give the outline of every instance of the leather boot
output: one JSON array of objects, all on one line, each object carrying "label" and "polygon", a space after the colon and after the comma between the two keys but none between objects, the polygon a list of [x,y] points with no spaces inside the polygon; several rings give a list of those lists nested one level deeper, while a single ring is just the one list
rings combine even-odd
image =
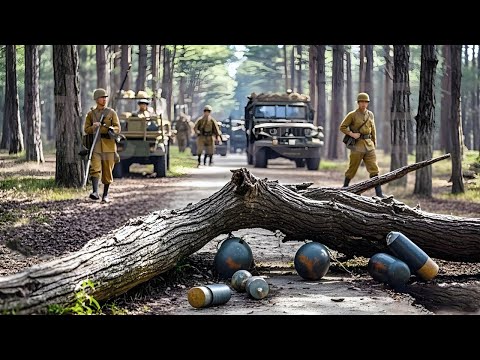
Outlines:
[{"label": "leather boot", "polygon": [[348,187],[350,182],[350,179],[347,177],[345,177],[343,187]]},{"label": "leather boot", "polygon": [[212,161],[213,155],[209,155],[209,165],[212,166],[213,164],[213,159]]},{"label": "leather boot", "polygon": [[203,164],[206,165],[206,163],[208,155],[206,153],[204,156]]},{"label": "leather boot", "polygon": [[99,200],[98,190],[99,178],[95,177],[93,177],[91,178],[92,184],[92,192],[89,197],[93,200]]},{"label": "leather boot", "polygon": [[104,184],[104,188],[102,197],[102,201],[100,202],[104,203],[108,203],[110,201],[108,197],[109,184]]},{"label": "leather boot", "polygon": [[201,163],[201,155],[198,155],[198,162],[197,167],[200,167]]},{"label": "leather boot", "polygon": [[[385,196],[383,194],[382,189],[380,184],[375,186],[375,192],[377,197],[379,197],[384,198]],[[378,173],[377,175],[370,175],[370,178],[378,177]]]}]

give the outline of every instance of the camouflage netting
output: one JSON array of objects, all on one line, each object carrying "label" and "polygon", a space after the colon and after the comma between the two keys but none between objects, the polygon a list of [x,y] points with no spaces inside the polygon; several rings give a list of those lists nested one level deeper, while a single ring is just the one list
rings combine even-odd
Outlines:
[{"label": "camouflage netting", "polygon": [[271,102],[278,101],[310,101],[310,99],[309,95],[301,94],[300,94],[296,92],[293,92],[289,94],[285,93],[259,93],[261,94],[252,93],[250,97],[252,100],[263,101],[273,101]]}]

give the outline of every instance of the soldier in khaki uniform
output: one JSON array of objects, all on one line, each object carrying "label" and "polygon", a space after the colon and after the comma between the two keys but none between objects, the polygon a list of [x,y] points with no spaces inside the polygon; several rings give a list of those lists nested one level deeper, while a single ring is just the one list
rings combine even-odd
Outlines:
[{"label": "soldier in khaki uniform", "polygon": [[[84,126],[84,130],[86,134],[94,134],[99,126],[100,128],[99,136],[96,143],[92,145],[94,148],[92,155],[91,164],[89,172],[92,182],[93,190],[89,197],[93,200],[99,200],[98,189],[100,174],[101,172],[101,180],[104,185],[102,199],[102,203],[109,202],[108,193],[109,187],[113,180],[112,171],[115,164],[115,156],[117,149],[115,139],[111,138],[108,132],[113,130],[115,134],[120,134],[120,124],[117,114],[113,109],[106,107],[107,99],[108,95],[104,89],[99,88],[94,91],[93,98],[96,102],[96,108],[88,112]],[[102,120],[102,113],[104,116]]]},{"label": "soldier in khaki uniform", "polygon": [[192,134],[192,129],[189,122],[189,118],[186,114],[182,112],[179,117],[179,118],[176,123],[176,128],[177,132],[176,134],[178,145],[179,151],[183,153],[188,145],[189,139]]},{"label": "soldier in khaki uniform", "polygon": [[201,162],[201,155],[205,147],[204,165],[206,165],[207,155],[209,158],[209,165],[213,164],[212,158],[215,150],[215,141],[221,141],[221,132],[217,122],[211,115],[212,108],[209,104],[204,107],[204,115],[198,118],[195,123],[194,130],[197,135],[197,148],[198,162],[197,167],[199,167]]},{"label": "soldier in khaki uniform", "polygon": [[[355,145],[354,149],[351,150],[350,155],[349,167],[345,173],[344,187],[348,186],[351,180],[355,175],[362,160],[364,161],[366,168],[370,175],[370,178],[378,176],[379,172],[375,151],[376,145],[376,132],[373,112],[367,109],[370,100],[368,93],[359,93],[357,97],[358,108],[348,113],[340,125],[340,131],[345,134],[357,139]],[[383,197],[381,185],[376,185],[375,190],[378,197]]]},{"label": "soldier in khaki uniform", "polygon": [[139,99],[138,103],[139,107],[138,112],[137,110],[136,116],[140,117],[149,118],[151,115],[149,111],[148,110],[149,101],[146,99]]}]

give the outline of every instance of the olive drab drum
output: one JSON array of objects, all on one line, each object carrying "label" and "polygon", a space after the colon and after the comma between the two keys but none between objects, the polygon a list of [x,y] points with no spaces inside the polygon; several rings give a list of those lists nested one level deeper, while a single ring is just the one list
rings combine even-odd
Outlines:
[{"label": "olive drab drum", "polygon": [[209,285],[201,286],[197,286],[190,289],[187,294],[188,300],[191,306],[197,308],[201,308],[223,304],[229,301],[231,297],[231,290],[229,286],[225,284],[211,284]]},{"label": "olive drab drum", "polygon": [[246,270],[238,270],[232,275],[231,282],[231,286],[238,292],[245,292],[246,290],[245,288],[247,280],[252,276],[250,272]]},{"label": "olive drab drum", "polygon": [[386,253],[377,253],[371,257],[368,263],[368,271],[374,280],[382,283],[386,283],[396,290],[404,287],[410,278],[411,274],[409,267],[406,263]]},{"label": "olive drab drum", "polygon": [[214,258],[214,267],[220,279],[226,279],[231,278],[234,273],[239,270],[250,270],[253,264],[253,255],[250,246],[243,239],[234,237],[226,240],[222,243]]},{"label": "olive drab drum", "polygon": [[330,257],[327,249],[323,244],[316,242],[312,242],[302,245],[296,252],[294,260],[294,266],[298,274],[303,278],[307,280],[319,280],[328,272],[330,264]]}]

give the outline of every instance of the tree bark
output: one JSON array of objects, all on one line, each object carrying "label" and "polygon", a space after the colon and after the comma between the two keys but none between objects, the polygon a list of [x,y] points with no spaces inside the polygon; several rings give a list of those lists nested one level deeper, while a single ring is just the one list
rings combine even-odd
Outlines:
[{"label": "tree bark", "polygon": [[371,111],[375,113],[375,109],[374,107],[375,103],[374,98],[374,86],[373,71],[374,51],[373,53],[374,45],[365,45],[366,64],[365,79],[365,91],[369,94],[370,98],[370,102],[368,107]]},{"label": "tree bark", "polygon": [[[326,85],[325,62],[325,45],[317,45],[317,76],[316,74],[318,96],[317,97],[317,124],[325,129],[326,123]],[[326,147],[324,145],[323,149]]]},{"label": "tree bark", "polygon": [[298,83],[298,91],[299,93],[303,93],[303,87],[302,80],[303,82],[302,75],[302,67],[303,57],[302,59],[303,46],[301,45],[297,45],[298,66],[298,77],[297,75]]},{"label": "tree bark", "polygon": [[[420,82],[419,98],[418,113],[415,119],[417,126],[416,137],[417,135],[416,148],[416,163],[431,158],[433,153],[433,142],[435,119],[435,87],[436,67],[438,62],[436,55],[435,45],[422,45],[421,52],[421,59]],[[432,198],[432,170],[430,166],[419,170],[416,174],[414,194]]]},{"label": "tree bark", "polygon": [[111,87],[112,97],[116,97],[117,96],[120,89],[121,81],[121,45],[112,45],[113,67],[112,74],[111,79],[112,77],[112,82]]},{"label": "tree bark", "polygon": [[474,124],[474,148],[480,152],[480,111],[478,108],[480,105],[480,46],[477,46],[477,60],[476,83],[476,104],[475,108],[476,110],[476,114]]},{"label": "tree bark", "polygon": [[97,88],[101,88],[105,89],[108,94],[109,88],[108,88],[107,65],[107,59],[105,45],[96,45],[96,53],[97,75]]},{"label": "tree bark", "polygon": [[283,55],[284,73],[285,86],[285,90],[286,92],[289,88],[288,66],[288,60],[287,49],[287,45],[283,45]]},{"label": "tree bark", "polygon": [[70,187],[81,187],[84,174],[84,164],[78,153],[82,146],[81,131],[83,125],[79,95],[78,64],[77,45],[53,45],[53,50],[55,109],[56,125],[56,165],[55,182],[57,186]]},{"label": "tree bark", "polygon": [[291,68],[290,72],[291,74],[291,89],[294,93],[296,90],[295,83],[296,67],[295,63],[296,63],[295,49],[295,45],[292,45],[290,60],[290,64]]},{"label": "tree bark", "polygon": [[[287,236],[281,241],[310,239],[347,254],[370,256],[378,252],[388,251],[385,240],[387,234],[393,230],[401,232],[412,240],[432,257],[450,260],[480,262],[480,219],[474,219],[426,213],[397,202],[388,203],[338,190],[325,192],[326,201],[313,200],[291,190],[275,181],[257,178],[244,169],[233,170],[232,179],[220,190],[208,198],[182,209],[157,211],[145,216],[132,219],[122,227],[106,235],[90,241],[79,251],[43,264],[36,265],[16,274],[0,278],[0,311],[16,310],[17,315],[43,311],[49,304],[69,304],[75,301],[75,286],[88,278],[95,284],[95,289],[87,292],[99,301],[118,295],[147,280],[174,267],[179,260],[197,251],[216,236],[245,228],[262,228],[274,231],[279,230]],[[298,226],[300,221],[310,226]]]},{"label": "tree bark", "polygon": [[451,116],[450,125],[450,129],[452,145],[452,174],[451,178],[452,184],[452,194],[463,193],[464,189],[462,169],[461,138],[462,134],[460,130],[461,122],[460,117],[461,75],[462,77],[461,64],[461,55],[462,45],[450,45],[451,53],[451,108],[450,112]]},{"label": "tree bark", "polygon": [[343,60],[344,52],[344,45],[332,45],[333,53],[332,78],[332,110],[330,120],[330,127],[328,151],[328,158],[333,159],[338,159],[343,148],[339,146],[342,144],[339,134],[339,126],[345,115],[344,112],[344,66]]},{"label": "tree bark", "polygon": [[0,148],[9,150],[9,154],[16,154],[24,150],[24,146],[23,135],[21,126],[20,117],[18,93],[17,87],[16,64],[16,45],[5,45],[6,53],[5,64],[6,68],[5,75],[5,91],[4,114],[4,123],[1,143]]},{"label": "tree bark", "polygon": [[451,64],[450,45],[442,45],[443,66],[442,71],[443,72],[442,81],[442,87],[441,112],[440,135],[441,149],[447,152],[452,152],[452,146],[450,132],[450,121],[451,117],[450,113],[451,109]]},{"label": "tree bark", "polygon": [[[464,143],[467,148],[471,150],[470,133],[471,128],[470,123],[470,118],[468,108],[469,99],[468,92],[464,91],[461,95],[461,118],[462,126],[464,137]],[[468,45],[463,45],[464,55],[463,54],[464,65],[464,69],[468,69],[469,64],[468,55]]]},{"label": "tree bark", "polygon": [[156,97],[157,93],[157,90],[159,82],[159,58],[158,45],[150,45],[152,46],[151,55],[151,61],[152,83],[152,90]]},{"label": "tree bark", "polygon": [[356,106],[353,100],[353,89],[352,78],[351,51],[351,47],[350,45],[348,49],[346,52],[346,73],[347,71],[346,78],[346,104],[347,112],[351,107],[352,109]]},{"label": "tree bark", "polygon": [[365,92],[366,88],[365,83],[366,72],[365,63],[365,45],[360,45],[359,64],[359,92]]},{"label": "tree bark", "polygon": [[393,67],[393,60],[391,54],[390,56],[391,46],[389,45],[384,45],[383,48],[384,49],[385,65],[384,72],[385,70],[384,93],[384,107],[383,136],[383,148],[384,154],[391,153],[391,116],[392,108],[391,110],[393,91],[392,93],[393,85],[393,78],[394,74]]},{"label": "tree bark", "polygon": [[126,75],[127,76],[124,85],[123,89],[126,90],[131,90],[130,73],[127,74],[129,67],[131,63],[131,55],[130,46],[128,45],[121,45],[121,76],[122,82]]},{"label": "tree bark", "polygon": [[[313,109],[316,109],[316,53],[316,48],[314,45],[310,45],[309,48],[309,93],[311,105]],[[314,120],[314,124],[317,124],[317,115],[315,112]]]},{"label": "tree bark", "polygon": [[29,161],[44,162],[43,148],[41,136],[41,120],[39,88],[39,62],[38,45],[25,45],[25,91],[24,104],[26,131],[26,160]]},{"label": "tree bark", "polygon": [[[409,45],[394,45],[394,71],[393,90],[392,103],[391,130],[392,138],[391,165],[390,169],[392,171],[407,164],[407,122],[410,121],[410,103],[409,98],[410,94],[409,79]],[[401,178],[393,184],[402,186],[406,186],[407,182],[407,178]]]},{"label": "tree bark", "polygon": [[141,90],[145,91],[146,87],[146,83],[147,63],[147,45],[139,45],[139,63],[137,80],[136,85],[136,90],[137,92]]},{"label": "tree bark", "polygon": [[470,94],[471,108],[470,116],[471,124],[471,135],[469,136],[470,140],[470,145],[469,150],[477,150],[476,137],[475,131],[478,131],[478,126],[480,123],[479,117],[478,106],[476,95],[476,87],[478,83],[478,77],[476,60],[476,47],[474,44],[472,47],[472,62],[471,66],[473,74],[473,81],[475,85],[473,86]]}]

